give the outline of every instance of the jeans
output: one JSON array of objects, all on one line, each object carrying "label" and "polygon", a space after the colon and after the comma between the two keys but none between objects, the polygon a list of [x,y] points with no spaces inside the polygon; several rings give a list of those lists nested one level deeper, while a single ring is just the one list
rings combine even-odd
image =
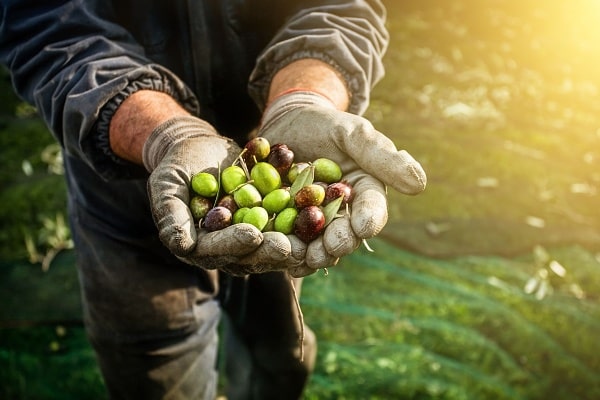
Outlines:
[{"label": "jeans", "polygon": [[[300,324],[288,276],[282,273],[272,273],[236,278],[184,264],[170,254],[160,242],[150,212],[146,191],[146,179],[105,182],[81,161],[65,156],[65,167],[69,193],[69,216],[75,244],[86,328],[111,399],[215,399],[218,380],[217,360],[224,360],[226,375],[223,380],[228,383],[228,399],[299,399],[315,362],[316,348],[314,334],[306,327],[304,361],[299,360]],[[218,338],[222,321],[225,334],[220,347]],[[300,280],[294,280],[299,292]],[[219,356],[222,347],[225,354]]]}]

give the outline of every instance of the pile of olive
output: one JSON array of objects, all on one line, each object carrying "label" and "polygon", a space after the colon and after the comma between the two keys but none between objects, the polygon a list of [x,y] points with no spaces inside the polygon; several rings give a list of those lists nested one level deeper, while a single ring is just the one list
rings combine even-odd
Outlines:
[{"label": "pile of olive", "polygon": [[236,223],[248,223],[263,231],[277,231],[286,234],[294,234],[307,243],[319,236],[330,221],[336,217],[340,208],[351,202],[353,194],[351,184],[341,180],[342,172],[338,164],[326,158],[321,158],[308,162],[294,162],[294,152],[284,144],[271,145],[266,138],[258,137],[247,142],[239,156],[233,164],[219,171],[218,177],[204,171],[192,176],[191,185],[193,193],[190,204],[190,209],[194,218],[201,228],[211,231],[219,230]]}]

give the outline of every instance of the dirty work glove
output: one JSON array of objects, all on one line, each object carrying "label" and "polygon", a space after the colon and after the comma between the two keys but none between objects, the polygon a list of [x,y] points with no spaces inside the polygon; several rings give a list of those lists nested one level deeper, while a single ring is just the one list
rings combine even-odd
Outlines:
[{"label": "dirty work glove", "polygon": [[186,263],[209,269],[218,269],[234,275],[264,272],[271,270],[289,256],[290,244],[285,235],[274,232],[264,234],[250,224],[236,224],[219,231],[211,232],[201,229],[195,224],[189,207],[191,179],[193,175],[202,172],[218,173],[219,167],[229,166],[242,150],[231,140],[219,135],[211,125],[195,116],[173,118],[157,127],[146,141],[143,151],[143,160],[146,168],[151,174],[148,181],[148,190],[153,218],[158,228],[160,239],[171,252]]},{"label": "dirty work glove", "polygon": [[350,214],[333,220],[322,235],[307,246],[300,241],[290,238],[292,245],[292,255],[288,261],[290,266],[295,261],[290,271],[295,276],[303,276],[325,267],[334,265],[340,257],[351,253],[358,247],[363,239],[371,238],[379,233],[387,221],[386,184],[402,193],[412,195],[420,193],[426,187],[426,175],[420,164],[405,150],[398,150],[392,141],[374,128],[365,118],[338,110],[327,98],[309,91],[295,91],[276,98],[265,111],[258,135],[266,138],[271,143],[284,143],[294,152],[296,161],[311,161],[323,157],[331,159],[340,165],[344,175],[342,179],[346,180],[354,187],[354,197]]}]

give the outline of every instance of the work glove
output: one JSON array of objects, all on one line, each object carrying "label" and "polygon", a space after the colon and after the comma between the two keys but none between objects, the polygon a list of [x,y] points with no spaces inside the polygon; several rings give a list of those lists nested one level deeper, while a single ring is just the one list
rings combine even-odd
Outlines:
[{"label": "work glove", "polygon": [[231,139],[220,136],[210,124],[198,118],[190,116],[173,118],[157,127],[146,141],[143,151],[143,160],[145,168],[151,173],[148,182],[148,190],[152,214],[162,242],[173,254],[186,263],[208,269],[218,269],[233,275],[240,276],[252,273],[260,273],[283,268],[281,262],[289,256],[291,249],[289,240],[283,234],[276,232],[261,233],[258,229],[249,224],[235,224],[219,231],[211,232],[198,228],[189,209],[191,180],[194,175],[200,172],[209,172],[217,176],[219,169],[230,165],[242,151]]},{"label": "work glove", "polygon": [[284,143],[295,153],[295,162],[302,161],[308,162],[324,157],[335,161],[342,169],[344,179],[353,186],[354,195],[349,214],[342,210],[343,216],[335,219],[327,226],[323,234],[307,245],[293,236],[289,237],[292,246],[291,255],[287,260],[292,275],[298,277],[313,273],[318,269],[335,265],[339,258],[354,251],[362,241],[378,234],[387,222],[388,215],[387,206],[386,185],[404,194],[415,195],[423,191],[426,185],[426,175],[420,164],[405,150],[398,150],[392,141],[374,128],[368,120],[360,116],[337,110],[333,103],[319,94],[308,91],[295,91],[276,98],[265,111],[258,135],[264,137],[271,143]]}]

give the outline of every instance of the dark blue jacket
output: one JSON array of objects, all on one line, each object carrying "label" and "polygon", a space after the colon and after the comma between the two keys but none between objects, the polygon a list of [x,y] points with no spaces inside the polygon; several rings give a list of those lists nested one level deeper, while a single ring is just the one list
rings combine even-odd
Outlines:
[{"label": "dark blue jacket", "polygon": [[164,91],[174,96],[190,111],[214,124],[220,133],[244,143],[247,133],[258,123],[272,75],[281,67],[297,58],[310,57],[321,59],[336,67],[345,78],[352,94],[350,112],[362,113],[367,106],[371,87],[384,75],[381,61],[389,36],[385,28],[385,10],[378,0],[365,1],[221,0],[205,1],[183,0],[0,0],[0,62],[9,68],[17,93],[28,102],[35,105],[69,157],[79,158],[106,179],[139,176],[140,170],[115,156],[108,143],[108,124],[118,105],[131,93],[144,88]]}]

